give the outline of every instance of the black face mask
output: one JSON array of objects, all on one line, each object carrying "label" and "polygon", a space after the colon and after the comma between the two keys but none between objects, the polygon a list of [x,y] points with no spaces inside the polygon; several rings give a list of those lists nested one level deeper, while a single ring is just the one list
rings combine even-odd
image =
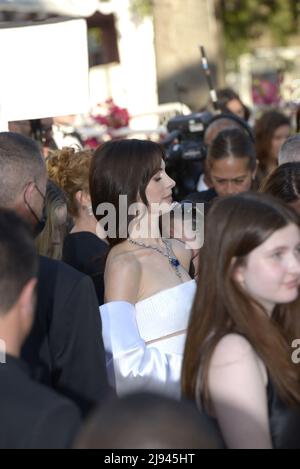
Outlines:
[{"label": "black face mask", "polygon": [[33,209],[27,201],[24,192],[24,202],[35,219],[37,223],[33,226],[32,231],[34,238],[38,237],[44,229],[47,221],[46,206],[45,201],[45,197],[41,192],[35,183],[35,186],[39,193],[43,198],[44,202],[42,212],[42,216],[40,219],[37,215]]},{"label": "black face mask", "polygon": [[38,237],[42,232],[44,229],[47,222],[46,206],[43,207],[42,216],[40,220],[37,216],[36,218],[37,222],[34,228],[33,232],[34,238]]},{"label": "black face mask", "polygon": [[33,234],[34,238],[36,238],[41,234],[45,227],[47,220],[46,209],[45,205],[43,206],[42,217],[40,218],[37,216],[35,212],[30,205],[26,202],[26,204],[28,208],[32,214],[36,221],[36,223],[32,229]]}]

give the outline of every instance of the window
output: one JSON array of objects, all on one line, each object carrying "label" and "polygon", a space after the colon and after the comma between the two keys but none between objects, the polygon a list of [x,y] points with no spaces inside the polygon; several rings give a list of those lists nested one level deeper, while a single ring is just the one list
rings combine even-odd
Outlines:
[{"label": "window", "polygon": [[119,62],[119,57],[117,41],[117,33],[115,25],[115,19],[114,14],[104,15],[98,12],[91,17],[87,19],[88,29],[89,64],[90,67],[98,65],[111,63],[114,62]]}]

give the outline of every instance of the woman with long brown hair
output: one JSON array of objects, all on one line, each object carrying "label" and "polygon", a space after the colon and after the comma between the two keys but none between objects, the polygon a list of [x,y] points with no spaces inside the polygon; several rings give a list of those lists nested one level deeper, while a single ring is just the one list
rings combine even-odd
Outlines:
[{"label": "woman with long brown hair", "polygon": [[290,134],[291,130],[291,124],[289,118],[276,110],[271,110],[265,113],[255,122],[255,143],[258,162],[258,175],[259,183],[278,166],[278,158],[281,145],[286,141]]},{"label": "woman with long brown hair", "polygon": [[108,142],[97,149],[94,155],[90,171],[90,190],[94,214],[107,231],[107,237],[111,248],[107,258],[105,269],[105,304],[100,307],[102,321],[104,342],[108,359],[107,364],[111,381],[119,394],[138,389],[155,390],[179,397],[181,368],[187,324],[196,287],[188,272],[192,254],[181,241],[161,237],[159,226],[160,214],[170,212],[172,205],[172,189],[176,183],[165,173],[164,153],[160,145],[153,142],[134,139]]},{"label": "woman with long brown hair", "polygon": [[205,243],[201,253],[199,281],[188,330],[184,358],[182,380],[183,392],[190,398],[194,399],[212,416],[217,420],[228,448],[250,448],[299,447],[300,421],[300,366],[296,364],[295,340],[300,338],[299,294],[300,272],[300,222],[296,213],[280,201],[263,194],[246,193],[217,200],[206,219]]}]

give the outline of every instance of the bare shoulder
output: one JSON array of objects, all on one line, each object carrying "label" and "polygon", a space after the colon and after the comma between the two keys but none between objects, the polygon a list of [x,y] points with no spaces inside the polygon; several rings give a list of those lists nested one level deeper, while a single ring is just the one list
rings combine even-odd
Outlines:
[{"label": "bare shoulder", "polygon": [[236,363],[245,358],[247,359],[256,358],[256,354],[253,348],[249,342],[246,338],[239,334],[231,333],[224,336],[218,343],[213,353],[212,358],[212,365],[219,366]]},{"label": "bare shoulder", "polygon": [[218,343],[214,351],[208,374],[208,386],[212,413],[219,423],[227,448],[272,448],[269,429],[268,406],[266,387],[267,383],[267,376],[259,364],[258,356],[255,350],[246,338],[236,333],[230,333],[223,337]]},{"label": "bare shoulder", "polygon": [[186,248],[186,246],[184,242],[177,239],[173,239],[169,241],[171,242],[172,249],[175,255],[178,259],[180,263],[185,269],[187,271],[189,271],[190,265],[192,258],[192,252],[191,250]]},{"label": "bare shoulder", "polygon": [[136,256],[131,252],[121,250],[113,248],[108,256],[105,269],[105,302],[114,301],[127,301],[135,305],[138,296],[141,274],[141,265]]}]

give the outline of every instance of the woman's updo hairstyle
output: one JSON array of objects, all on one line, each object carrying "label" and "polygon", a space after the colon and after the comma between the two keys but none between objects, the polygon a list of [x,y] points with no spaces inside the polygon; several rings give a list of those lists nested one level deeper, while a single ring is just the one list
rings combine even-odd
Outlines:
[{"label": "woman's updo hairstyle", "polygon": [[62,188],[66,195],[67,199],[69,213],[73,217],[77,217],[79,214],[79,209],[75,194],[79,191],[83,191],[89,194],[89,172],[92,159],[92,152],[89,150],[77,150],[71,147],[65,147],[61,150],[52,151],[46,162],[49,176],[49,178]]}]

